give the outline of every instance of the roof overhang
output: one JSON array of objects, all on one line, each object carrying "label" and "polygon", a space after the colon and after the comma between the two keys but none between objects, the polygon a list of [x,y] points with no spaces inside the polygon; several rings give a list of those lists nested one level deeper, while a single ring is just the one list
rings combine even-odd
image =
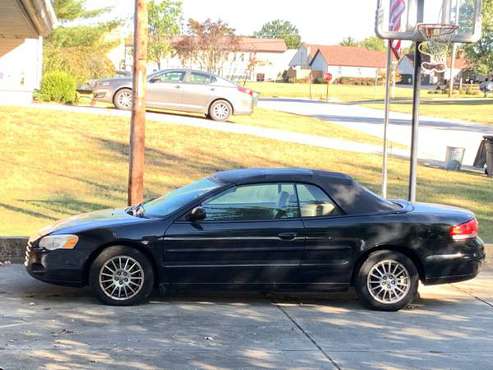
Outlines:
[{"label": "roof overhang", "polygon": [[40,36],[47,36],[52,30],[56,22],[56,16],[50,0],[3,0],[0,2],[0,44],[3,43],[1,39],[15,39],[36,38]]}]

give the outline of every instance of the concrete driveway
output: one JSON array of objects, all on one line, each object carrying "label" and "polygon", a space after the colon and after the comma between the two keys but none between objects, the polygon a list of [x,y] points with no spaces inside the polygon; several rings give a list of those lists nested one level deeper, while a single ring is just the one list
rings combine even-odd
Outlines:
[{"label": "concrete driveway", "polygon": [[414,307],[395,313],[373,312],[361,308],[352,292],[325,296],[293,298],[278,296],[239,296],[183,294],[167,298],[154,298],[148,305],[118,308],[99,305],[86,289],[63,288],[37,282],[28,276],[21,265],[0,265],[0,369],[30,369],[39,368],[62,369],[97,368],[143,369],[160,368],[335,368],[342,369],[383,368],[406,369],[414,368],[479,369],[491,368],[493,357],[493,268],[487,267],[474,281],[453,285],[421,288],[421,298]]},{"label": "concrete driveway", "polygon": [[[447,146],[465,147],[464,165],[472,166],[479,145],[484,135],[493,135],[493,125],[450,120],[422,116],[420,120],[419,148],[418,157],[423,160],[444,161]],[[319,118],[359,130],[375,136],[383,137],[383,110],[372,109],[350,104],[329,103],[299,99],[288,99],[277,98],[273,99],[264,99],[258,102],[260,107]],[[391,112],[388,136],[389,140],[410,146],[411,130],[411,114]],[[394,154],[400,155],[400,151],[393,150]]]}]

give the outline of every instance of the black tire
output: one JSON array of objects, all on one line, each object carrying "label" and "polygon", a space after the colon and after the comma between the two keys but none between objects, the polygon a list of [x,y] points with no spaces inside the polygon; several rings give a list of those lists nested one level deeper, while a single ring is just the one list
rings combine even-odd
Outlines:
[{"label": "black tire", "polygon": [[[405,255],[399,252],[390,250],[381,250],[370,254],[360,267],[355,278],[354,285],[360,301],[366,306],[374,310],[389,311],[397,311],[405,307],[411,303],[417,294],[419,279],[419,275],[416,267],[412,260]],[[392,271],[396,266],[400,266],[396,273],[386,274],[384,268]],[[391,265],[386,265],[391,261]],[[383,293],[383,297],[378,295]],[[396,290],[396,284],[399,290]]]},{"label": "black tire", "polygon": [[[113,102],[116,108],[122,110],[129,110],[132,108],[133,94],[131,89],[127,88],[122,88],[116,92],[113,98]],[[130,97],[130,101],[128,101],[129,95]]]},{"label": "black tire", "polygon": [[[90,286],[98,299],[104,304],[118,306],[129,306],[144,303],[149,297],[153,290],[154,284],[154,272],[152,264],[146,256],[136,249],[125,246],[112,246],[103,250],[93,262],[90,268],[89,280]],[[119,297],[116,290],[113,297],[110,293],[115,287],[123,292]],[[121,275],[114,275],[124,273],[127,266],[130,271],[125,276]],[[135,267],[130,270],[130,263],[136,263]],[[122,265],[127,261],[129,262],[122,270]],[[109,268],[115,269],[116,273],[111,273]],[[130,292],[127,299],[125,296],[126,292]]]},{"label": "black tire", "polygon": [[213,120],[216,121],[227,121],[232,114],[233,113],[233,109],[231,105],[228,101],[221,99],[215,101],[210,105],[209,110],[208,117]]}]

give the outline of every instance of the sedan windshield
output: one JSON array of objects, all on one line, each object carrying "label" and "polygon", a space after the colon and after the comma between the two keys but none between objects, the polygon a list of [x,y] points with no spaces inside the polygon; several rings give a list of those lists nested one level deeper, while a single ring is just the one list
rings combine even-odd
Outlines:
[{"label": "sedan windshield", "polygon": [[169,215],[195,199],[221,186],[220,184],[208,178],[197,181],[183,187],[177,189],[161,197],[143,204],[143,213],[148,217],[164,217]]}]

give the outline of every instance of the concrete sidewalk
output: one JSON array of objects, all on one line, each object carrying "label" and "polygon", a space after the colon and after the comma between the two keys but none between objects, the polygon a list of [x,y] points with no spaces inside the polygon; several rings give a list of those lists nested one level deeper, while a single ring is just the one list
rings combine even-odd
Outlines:
[{"label": "concrete sidewalk", "polygon": [[[149,120],[165,124],[183,125],[188,126],[213,130],[223,132],[247,135],[277,140],[285,142],[301,144],[324,148],[362,153],[381,153],[382,149],[379,145],[366,144],[340,139],[281,130],[245,125],[240,125],[228,122],[217,122],[203,118],[198,117],[185,114],[179,114],[147,112],[145,117]],[[99,115],[121,117],[130,117],[130,112],[110,108],[94,107],[82,107],[57,104],[37,103],[29,105],[30,108],[92,114]],[[407,151],[401,150],[394,150],[392,154],[403,156],[407,156]]]},{"label": "concrete sidewalk", "polygon": [[376,312],[363,309],[358,303],[353,293],[299,297],[269,296],[235,296],[196,294],[178,295],[168,298],[154,298],[148,305],[119,308],[99,305],[87,289],[64,288],[44,284],[29,278],[21,265],[0,266],[0,367],[6,369],[32,369],[43,368],[60,369],[97,368],[142,369],[165,368],[329,368],[344,369],[389,368],[490,369],[493,359],[493,270],[490,265],[474,280],[460,284],[420,288],[421,298],[414,307],[395,313]]}]

